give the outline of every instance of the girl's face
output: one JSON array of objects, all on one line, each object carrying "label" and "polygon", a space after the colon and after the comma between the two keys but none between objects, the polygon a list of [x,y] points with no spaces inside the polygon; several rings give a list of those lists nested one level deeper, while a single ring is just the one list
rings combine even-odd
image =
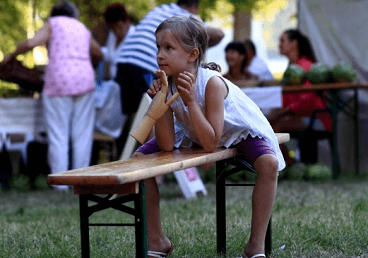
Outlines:
[{"label": "girl's face", "polygon": [[226,54],[226,61],[229,67],[230,68],[237,67],[241,67],[242,64],[245,58],[245,56],[246,55],[242,54],[236,50],[232,49],[228,49],[230,50],[227,50],[225,54]]},{"label": "girl's face", "polygon": [[285,33],[284,32],[280,38],[279,45],[279,50],[281,55],[286,55],[286,56],[291,52],[296,50],[296,40],[290,40],[287,34]]},{"label": "girl's face", "polygon": [[185,50],[176,39],[169,30],[161,30],[156,35],[156,42],[158,50],[157,55],[157,62],[161,70],[165,72],[167,76],[175,76],[182,72],[190,70],[190,65],[194,63],[189,61],[190,59],[190,53]]}]

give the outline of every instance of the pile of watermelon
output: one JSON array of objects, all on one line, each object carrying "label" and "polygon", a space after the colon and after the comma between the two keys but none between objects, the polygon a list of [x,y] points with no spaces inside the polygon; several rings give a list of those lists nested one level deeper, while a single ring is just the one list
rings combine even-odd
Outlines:
[{"label": "pile of watermelon", "polygon": [[334,66],[331,70],[331,75],[333,79],[333,81],[338,82],[353,82],[355,79],[357,75],[357,73],[353,66],[351,64],[347,63],[338,63],[338,64]]},{"label": "pile of watermelon", "polygon": [[311,66],[307,73],[301,66],[294,64],[289,65],[284,74],[283,81],[286,84],[301,84],[305,78],[306,79],[315,84],[321,83],[338,82],[351,82],[355,81],[357,75],[356,71],[352,65],[348,63],[341,62],[330,68],[328,65],[320,63],[316,63]]},{"label": "pile of watermelon", "polygon": [[284,73],[283,80],[284,83],[289,84],[301,84],[302,82],[306,77],[306,73],[304,69],[300,66],[295,64],[290,64],[287,68]]},{"label": "pile of watermelon", "polygon": [[327,83],[332,81],[332,76],[330,67],[325,64],[319,63],[315,63],[308,70],[306,78],[312,83]]}]

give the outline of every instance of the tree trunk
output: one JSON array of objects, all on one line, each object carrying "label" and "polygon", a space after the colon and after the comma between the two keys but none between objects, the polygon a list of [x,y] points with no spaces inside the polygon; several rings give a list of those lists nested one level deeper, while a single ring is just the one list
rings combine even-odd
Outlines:
[{"label": "tree trunk", "polygon": [[234,13],[234,40],[243,42],[247,39],[250,39],[251,35],[251,13],[243,10],[237,7]]}]

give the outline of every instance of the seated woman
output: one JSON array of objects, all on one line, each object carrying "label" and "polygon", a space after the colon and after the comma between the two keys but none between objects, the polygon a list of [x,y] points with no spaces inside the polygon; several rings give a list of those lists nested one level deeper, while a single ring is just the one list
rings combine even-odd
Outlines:
[{"label": "seated woman", "polygon": [[[273,110],[268,114],[268,118],[275,132],[297,131],[306,130],[310,120],[308,116],[312,114],[315,109],[323,109],[327,106],[325,102],[316,92],[287,93],[283,93],[283,108]],[[307,71],[313,63],[317,62],[308,38],[300,33],[298,30],[291,29],[283,32],[280,38],[279,47],[280,53],[288,58],[290,64],[294,64],[299,65]],[[322,123],[326,131],[332,131],[332,120],[328,113],[321,113],[316,116]],[[284,146],[280,145],[288,165],[290,165],[295,162],[288,154]],[[303,84],[308,87],[311,83],[306,80]]]},{"label": "seated woman", "polygon": [[224,77],[231,81],[248,80],[253,78],[245,73],[245,68],[247,64],[247,58],[246,51],[244,46],[242,42],[233,41],[228,44],[225,49],[226,59],[229,68],[228,72],[224,75]]}]

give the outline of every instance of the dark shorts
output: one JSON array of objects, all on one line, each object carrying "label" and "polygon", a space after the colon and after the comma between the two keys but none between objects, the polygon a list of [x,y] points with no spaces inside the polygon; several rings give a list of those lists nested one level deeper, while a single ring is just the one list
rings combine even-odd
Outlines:
[{"label": "dark shorts", "polygon": [[[261,156],[265,154],[271,154],[276,156],[275,153],[265,140],[261,138],[256,137],[254,138],[249,135],[247,139],[243,140],[235,146],[239,151],[243,153],[244,159],[252,165],[253,165],[256,160]],[[136,150],[144,154],[149,154],[161,151],[160,150],[155,138],[153,138]]]},{"label": "dark shorts", "polygon": [[149,86],[153,82],[154,74],[148,70],[132,64],[122,63],[117,63],[117,72],[115,80],[119,85],[121,90],[122,110],[124,114],[131,115],[137,111],[143,94],[147,91]]},{"label": "dark shorts", "polygon": [[252,165],[253,165],[256,160],[261,156],[267,154],[271,154],[275,156],[276,156],[275,152],[273,150],[266,141],[262,138],[254,137],[256,138],[254,138],[249,135],[245,140],[243,140],[235,146],[238,150],[242,152],[245,160]]}]

